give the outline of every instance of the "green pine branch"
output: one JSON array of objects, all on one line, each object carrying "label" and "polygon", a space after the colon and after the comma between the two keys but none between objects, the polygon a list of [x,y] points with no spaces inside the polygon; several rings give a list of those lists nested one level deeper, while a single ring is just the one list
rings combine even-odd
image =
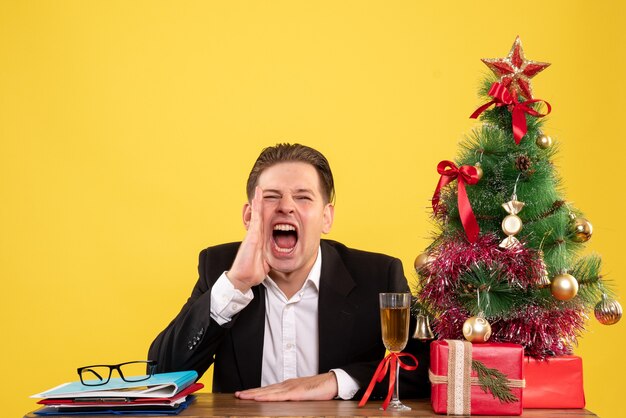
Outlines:
[{"label": "green pine branch", "polygon": [[615,294],[610,283],[600,274],[601,270],[601,258],[596,254],[592,254],[585,257],[580,257],[569,271],[577,280],[579,284],[578,298],[588,307],[592,309],[601,299],[603,293],[610,297],[614,298]]},{"label": "green pine branch", "polygon": [[472,360],[472,368],[477,374],[480,387],[486,393],[491,393],[496,398],[505,403],[510,403],[520,401],[512,392],[509,386],[509,379],[501,372],[499,370],[486,367],[483,363],[477,360]]},{"label": "green pine branch", "polygon": [[[496,265],[490,266],[484,263],[474,263],[465,273],[460,276],[458,292],[459,292],[459,301],[466,310],[474,315],[483,312],[486,317],[495,317],[500,316],[511,310],[517,303],[524,300],[523,291],[510,286],[500,267]],[[477,304],[480,298],[480,305]],[[479,292],[479,298],[476,292]]]}]

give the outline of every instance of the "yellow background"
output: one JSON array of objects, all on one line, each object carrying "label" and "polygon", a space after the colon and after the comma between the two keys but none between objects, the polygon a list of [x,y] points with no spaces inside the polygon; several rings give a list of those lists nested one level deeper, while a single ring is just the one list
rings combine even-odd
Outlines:
[{"label": "yellow background", "polygon": [[[480,103],[476,89],[487,70],[479,58],[504,57],[519,33],[528,58],[554,64],[533,80],[535,94],[555,107],[545,127],[561,146],[557,164],[568,197],[594,224],[594,235],[587,248],[603,255],[603,271],[624,295],[626,272],[622,247],[624,236],[624,133],[626,57],[623,2],[549,1],[500,2],[352,1],[245,1],[203,2],[179,1],[4,1],[0,6],[0,155],[1,403],[3,416],[18,416],[36,407],[28,395],[76,378],[75,367],[95,362],[116,362],[145,358],[149,343],[179,310],[196,280],[197,253],[206,246],[242,238],[241,210],[246,176],[261,148],[282,141],[301,142],[320,149],[329,158],[337,180],[336,226],[329,237],[356,247],[400,256],[411,279],[413,258],[429,244],[431,228],[427,207],[437,180],[436,163],[456,157],[458,141],[476,124],[467,117]],[[625,321],[611,328],[599,325],[592,317],[576,352],[583,357],[588,408],[604,417],[620,415],[623,396]]]}]

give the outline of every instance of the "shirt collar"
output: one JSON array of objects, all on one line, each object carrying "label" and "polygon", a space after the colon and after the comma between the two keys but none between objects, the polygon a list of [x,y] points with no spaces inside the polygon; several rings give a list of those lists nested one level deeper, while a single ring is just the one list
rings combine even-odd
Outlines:
[{"label": "shirt collar", "polygon": [[[305,288],[312,285],[318,291],[319,291],[321,272],[322,257],[321,246],[318,249],[317,257],[301,289]],[[265,280],[261,283],[266,287],[269,285],[277,287],[275,283],[268,274]]]},{"label": "shirt collar", "polygon": [[314,285],[317,290],[319,291],[321,272],[322,258],[321,247],[322,246],[318,247],[318,252],[316,260],[309,274],[305,283],[310,282]]}]

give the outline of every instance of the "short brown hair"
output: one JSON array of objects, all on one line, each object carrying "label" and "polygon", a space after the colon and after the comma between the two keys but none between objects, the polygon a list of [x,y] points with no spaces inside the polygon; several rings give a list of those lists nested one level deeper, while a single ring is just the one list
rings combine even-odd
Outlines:
[{"label": "short brown hair", "polygon": [[251,200],[254,196],[254,192],[258,182],[259,177],[264,170],[276,164],[284,162],[302,162],[312,165],[318,173],[323,196],[326,200],[326,203],[333,202],[335,197],[334,182],[330,166],[326,158],[318,151],[310,147],[299,144],[295,144],[281,143],[274,146],[263,149],[256,161],[249,175],[246,188],[248,200]]}]

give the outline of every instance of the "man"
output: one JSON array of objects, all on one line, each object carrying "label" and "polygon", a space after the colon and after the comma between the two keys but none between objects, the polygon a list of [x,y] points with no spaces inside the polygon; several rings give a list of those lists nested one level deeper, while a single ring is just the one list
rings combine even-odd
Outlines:
[{"label": "man", "polygon": [[[332,399],[336,397],[349,399],[366,387],[384,353],[381,337],[378,298],[380,292],[409,291],[400,261],[387,256],[350,249],[339,243],[321,239],[332,227],[334,215],[334,183],[328,160],[315,149],[297,144],[279,144],[263,150],[249,176],[247,186],[248,201],[243,207],[243,221],[247,232],[243,242],[220,245],[203,250],[199,259],[199,279],[190,297],[178,315],[151,345],[148,358],[158,361],[158,372],[193,369],[201,375],[214,363],[213,392],[234,392],[237,397],[262,401]],[[425,348],[420,346],[417,351],[422,364],[405,389],[409,393],[427,395]]]}]

